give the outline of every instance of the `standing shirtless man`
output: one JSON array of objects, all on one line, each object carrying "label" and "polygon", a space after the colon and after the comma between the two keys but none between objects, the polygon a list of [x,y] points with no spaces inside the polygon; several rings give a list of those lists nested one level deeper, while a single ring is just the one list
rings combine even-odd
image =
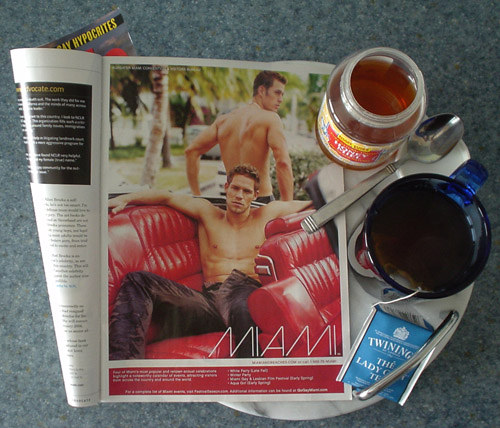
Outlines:
[{"label": "standing shirtless man", "polygon": [[281,200],[293,200],[293,176],[291,162],[286,145],[286,141],[283,131],[283,125],[277,112],[283,100],[286,78],[277,72],[263,71],[257,75],[254,81],[252,102],[229,113],[219,116],[211,126],[197,136],[185,151],[187,172],[189,184],[194,195],[201,195],[198,179],[200,164],[200,157],[219,143],[222,158],[226,171],[231,170],[234,166],[245,163],[253,164],[259,172],[261,184],[259,201],[266,202],[273,200],[270,173],[270,155],[272,151],[276,164],[276,171]]},{"label": "standing shirtless man", "polygon": [[[163,204],[172,207],[197,220],[204,285],[202,293],[168,279],[146,272],[129,273],[125,278],[116,299],[110,322],[110,359],[121,359],[144,358],[145,346],[145,335],[155,307],[168,307],[168,313],[162,315],[162,336],[156,340],[225,330],[231,325],[237,344],[253,324],[246,303],[247,298],[260,284],[254,271],[254,260],[265,238],[264,229],[267,222],[275,218],[300,211],[310,206],[310,201],[273,201],[259,208],[251,208],[251,202],[257,197],[259,190],[259,176],[256,169],[249,165],[239,165],[229,171],[225,185],[227,205],[226,210],[216,207],[206,199],[156,190],[147,190],[111,199],[108,205],[115,214],[130,204]],[[250,344],[243,343],[237,355],[242,358],[252,356]]]}]

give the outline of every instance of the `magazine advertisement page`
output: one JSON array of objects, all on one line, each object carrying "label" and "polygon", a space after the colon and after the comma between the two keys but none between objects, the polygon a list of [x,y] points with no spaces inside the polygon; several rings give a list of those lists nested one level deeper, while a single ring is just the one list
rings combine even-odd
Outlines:
[{"label": "magazine advertisement page", "polygon": [[20,49],[11,51],[12,61],[31,183],[32,196],[55,331],[65,386],[69,404],[77,407],[99,403],[100,305],[100,256],[99,252],[100,234],[100,144],[101,122],[101,59],[99,55],[81,52],[63,52],[53,49]]},{"label": "magazine advertisement page", "polygon": [[108,57],[103,58],[103,118],[102,159],[102,204],[107,206],[102,218],[102,394],[102,401],[221,401],[350,400],[350,387],[335,380],[349,350],[349,328],[345,216],[341,215],[317,233],[307,235],[299,223],[316,208],[343,191],[343,169],[330,163],[316,144],[314,124],[332,65],[302,62],[260,63],[172,58]]}]

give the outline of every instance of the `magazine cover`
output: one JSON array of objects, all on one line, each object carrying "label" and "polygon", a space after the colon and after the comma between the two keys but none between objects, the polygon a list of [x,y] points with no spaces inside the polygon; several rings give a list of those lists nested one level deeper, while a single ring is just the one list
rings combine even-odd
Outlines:
[{"label": "magazine cover", "polygon": [[301,220],[333,194],[343,192],[343,169],[329,163],[314,139],[314,124],[331,66],[314,64],[263,64],[223,61],[149,58],[104,59],[103,107],[109,114],[109,123],[104,127],[103,178],[109,211],[102,228],[108,230],[104,253],[108,254],[104,303],[108,317],[103,316],[102,400],[106,401],[168,400],[187,401],[218,401],[290,400],[350,399],[350,387],[335,380],[349,349],[349,332],[344,217],[339,215],[328,235],[325,229],[309,235],[300,226]]},{"label": "magazine cover", "polygon": [[81,50],[106,56],[129,56],[136,55],[136,51],[132,41],[126,24],[120,10],[118,9],[111,12],[82,28],[57,40],[42,46],[42,48],[54,48],[68,50]]}]

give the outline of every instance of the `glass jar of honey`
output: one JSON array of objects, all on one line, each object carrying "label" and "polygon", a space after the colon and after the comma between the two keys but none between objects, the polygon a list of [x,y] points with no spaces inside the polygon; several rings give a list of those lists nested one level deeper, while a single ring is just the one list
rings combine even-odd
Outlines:
[{"label": "glass jar of honey", "polygon": [[374,48],[358,52],[342,60],[334,69],[328,81],[326,92],[317,118],[316,132],[319,145],[329,158],[345,167],[355,169],[367,169],[375,167],[387,161],[400,147],[421,122],[425,114],[427,100],[423,75],[412,59],[400,51],[390,48]]}]

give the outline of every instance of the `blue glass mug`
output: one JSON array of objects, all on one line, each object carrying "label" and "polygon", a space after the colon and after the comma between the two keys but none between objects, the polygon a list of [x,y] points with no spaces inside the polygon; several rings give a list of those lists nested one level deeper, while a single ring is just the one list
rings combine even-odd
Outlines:
[{"label": "blue glass mug", "polygon": [[476,193],[489,176],[481,164],[473,160],[467,160],[449,177],[443,175],[424,173],[407,176],[392,183],[377,196],[367,212],[361,232],[355,243],[355,253],[358,264],[374,273],[375,277],[404,294],[413,294],[422,298],[439,298],[454,294],[468,287],[478,276],[486,264],[491,246],[491,229],[487,214]]}]

